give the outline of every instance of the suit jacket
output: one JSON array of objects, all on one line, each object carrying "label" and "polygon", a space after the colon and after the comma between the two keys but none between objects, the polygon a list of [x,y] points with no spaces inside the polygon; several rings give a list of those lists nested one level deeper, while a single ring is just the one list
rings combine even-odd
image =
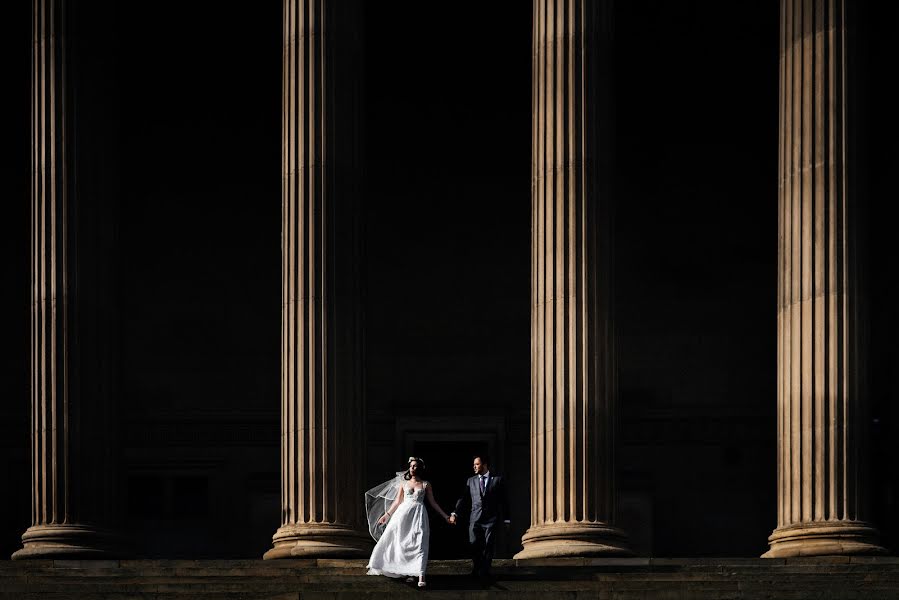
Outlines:
[{"label": "suit jacket", "polygon": [[466,489],[456,503],[455,511],[457,515],[462,514],[462,509],[470,510],[469,526],[470,531],[476,523],[491,528],[499,519],[509,519],[508,500],[503,476],[491,473],[488,480],[483,496],[480,490],[479,476],[473,476],[467,480]]}]

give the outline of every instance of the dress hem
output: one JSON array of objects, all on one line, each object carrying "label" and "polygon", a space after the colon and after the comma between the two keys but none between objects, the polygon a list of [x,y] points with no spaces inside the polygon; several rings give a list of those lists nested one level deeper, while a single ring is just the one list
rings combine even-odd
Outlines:
[{"label": "dress hem", "polygon": [[384,576],[393,578],[414,577],[421,577],[425,575],[423,571],[399,573],[384,571],[377,569],[373,568],[369,568],[366,575]]}]

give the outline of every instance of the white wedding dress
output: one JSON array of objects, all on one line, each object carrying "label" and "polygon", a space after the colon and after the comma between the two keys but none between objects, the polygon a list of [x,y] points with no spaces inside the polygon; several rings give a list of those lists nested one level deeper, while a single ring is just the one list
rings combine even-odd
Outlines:
[{"label": "white wedding dress", "polygon": [[414,489],[407,485],[403,485],[404,499],[389,520],[383,533],[374,548],[368,566],[368,575],[382,575],[390,577],[417,577],[425,575],[429,549],[429,526],[428,515],[424,502],[428,483],[424,481],[422,489]]}]

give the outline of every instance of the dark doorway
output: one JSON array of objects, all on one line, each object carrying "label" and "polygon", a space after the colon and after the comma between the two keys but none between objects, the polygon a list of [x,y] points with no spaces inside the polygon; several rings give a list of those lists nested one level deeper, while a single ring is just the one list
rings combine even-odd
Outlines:
[{"label": "dark doorway", "polygon": [[[427,463],[429,480],[435,491],[435,498],[442,508],[448,513],[453,510],[456,500],[466,491],[465,482],[472,474],[471,464],[474,456],[488,451],[488,440],[467,441],[416,441],[413,447],[415,456],[422,457]],[[467,515],[461,514],[456,526],[451,526],[442,521],[440,516],[429,510],[431,528],[430,549],[429,559],[453,559],[468,558]]]}]

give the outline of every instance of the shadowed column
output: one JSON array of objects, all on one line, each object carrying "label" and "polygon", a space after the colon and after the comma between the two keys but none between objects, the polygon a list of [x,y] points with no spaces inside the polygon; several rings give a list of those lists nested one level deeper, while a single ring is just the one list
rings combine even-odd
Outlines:
[{"label": "shadowed column", "polygon": [[532,239],[531,526],[522,539],[524,547],[516,559],[564,556],[629,555],[624,533],[613,526],[615,507],[614,471],[615,389],[611,303],[611,216],[609,190],[610,96],[609,54],[611,46],[610,1],[535,0],[533,42]]},{"label": "shadowed column", "polygon": [[359,188],[360,162],[360,31],[361,7],[358,2],[343,0],[284,0],[284,29],[282,131],[282,414],[281,418],[282,474],[282,523],[265,558],[366,556],[371,546],[363,510],[365,419],[362,385],[360,283],[362,279]]},{"label": "shadowed column", "polygon": [[847,0],[781,0],[778,297],[778,526],[769,538],[770,548],[765,557],[882,553],[877,532],[865,519],[864,453],[867,393],[864,384],[863,294],[859,291],[861,202],[852,167],[855,154],[849,107],[852,99],[847,57],[852,51]]},{"label": "shadowed column", "polygon": [[87,26],[103,9],[92,5],[84,10],[65,0],[34,0],[33,5],[32,95],[31,268],[32,300],[31,333],[31,409],[32,524],[22,536],[23,548],[13,554],[13,559],[100,558],[119,554],[118,538],[110,531],[117,513],[116,483],[117,459],[115,405],[115,315],[114,288],[116,180],[113,92],[105,87],[107,66],[91,58],[100,45],[88,41]]}]

